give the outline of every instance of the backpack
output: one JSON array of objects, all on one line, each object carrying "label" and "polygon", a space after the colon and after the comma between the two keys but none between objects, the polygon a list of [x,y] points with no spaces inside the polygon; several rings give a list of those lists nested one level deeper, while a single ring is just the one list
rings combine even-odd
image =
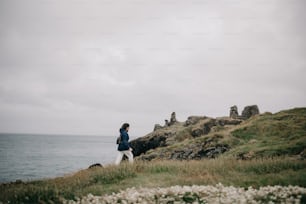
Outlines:
[{"label": "backpack", "polygon": [[116,143],[117,145],[121,143],[121,135],[117,137]]}]

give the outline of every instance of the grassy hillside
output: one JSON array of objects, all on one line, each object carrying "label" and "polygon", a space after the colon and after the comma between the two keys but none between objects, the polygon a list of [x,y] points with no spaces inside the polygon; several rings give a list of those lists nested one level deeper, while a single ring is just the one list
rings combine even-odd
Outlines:
[{"label": "grassy hillside", "polygon": [[[185,123],[177,123],[172,126],[161,129],[147,135],[142,142],[149,141],[152,149],[139,156],[137,161],[133,165],[125,164],[118,166],[110,166],[80,171],[72,175],[53,179],[36,181],[4,184],[0,184],[0,203],[59,203],[66,199],[74,199],[85,196],[90,193],[94,195],[108,194],[132,187],[167,187],[175,185],[214,185],[218,183],[242,187],[252,186],[256,188],[269,185],[298,185],[306,188],[306,163],[305,159],[306,139],[306,108],[298,108],[273,114],[267,113],[255,116],[242,122],[225,119],[213,119],[205,117],[199,117],[189,125]],[[306,195],[303,195],[302,201],[306,203]],[[215,151],[216,154],[207,154]],[[227,120],[226,125],[223,120]]]},{"label": "grassy hillside", "polygon": [[132,187],[167,187],[175,185],[213,185],[221,183],[227,186],[231,185],[243,187],[253,186],[255,188],[268,185],[297,185],[306,187],[306,162],[301,160],[297,160],[290,158],[284,158],[264,159],[245,161],[222,157],[217,159],[194,161],[156,161],[148,162],[138,161],[134,165],[124,164],[118,166],[107,166],[107,167],[81,171],[73,175],[60,178],[23,183],[5,184],[0,185],[0,200],[4,203],[58,203],[65,199],[73,199],[84,196],[90,193],[94,195],[98,195],[109,194]]},{"label": "grassy hillside", "polygon": [[140,159],[150,160],[159,159],[190,159],[188,158],[196,159],[206,157],[205,152],[212,148],[225,147],[226,149],[223,155],[244,159],[258,158],[263,157],[286,156],[297,156],[305,158],[306,150],[306,108],[298,108],[279,112],[275,114],[267,113],[257,115],[237,125],[218,125],[213,126],[208,134],[203,134],[196,137],[193,136],[193,131],[201,128],[207,119],[201,120],[191,126],[184,126],[184,123],[180,123],[175,126],[156,131],[147,136],[154,137],[157,135],[168,134],[172,132],[172,137],[168,137],[168,145],[149,150],[144,154],[140,155]]},{"label": "grassy hillside", "polygon": [[247,154],[257,156],[269,156],[292,155],[299,155],[305,158],[306,142],[306,108],[299,108],[280,112],[276,114],[266,114],[260,115],[248,121],[237,129],[231,132],[232,136],[239,139],[239,144],[228,153],[230,154]]}]

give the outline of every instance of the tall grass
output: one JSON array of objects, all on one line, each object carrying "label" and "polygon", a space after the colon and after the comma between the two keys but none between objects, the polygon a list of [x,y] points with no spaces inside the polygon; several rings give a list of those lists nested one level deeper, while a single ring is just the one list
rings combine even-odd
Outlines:
[{"label": "tall grass", "polygon": [[127,164],[123,164],[119,166],[107,166],[103,168],[97,168],[78,172],[73,175],[60,178],[24,183],[4,184],[0,185],[0,200],[4,203],[60,203],[63,198],[68,199],[74,199],[91,193],[95,195],[100,195],[119,191],[131,187],[166,187],[174,185],[214,185],[220,182],[226,185],[231,185],[245,187],[252,186],[256,188],[265,185],[297,185],[306,187],[306,162],[286,157],[280,158],[261,159],[246,161],[237,160],[232,158],[221,158],[210,160],[188,161],[161,161],[147,162],[137,161],[133,165]]},{"label": "tall grass", "polygon": [[229,155],[247,153],[251,151],[254,153],[254,157],[259,157],[287,155],[296,155],[302,153],[306,148],[306,108],[298,108],[280,112],[276,114],[267,114],[259,115],[247,121],[241,126],[237,128],[231,132],[232,136],[240,140],[239,145],[233,147],[228,153]]}]

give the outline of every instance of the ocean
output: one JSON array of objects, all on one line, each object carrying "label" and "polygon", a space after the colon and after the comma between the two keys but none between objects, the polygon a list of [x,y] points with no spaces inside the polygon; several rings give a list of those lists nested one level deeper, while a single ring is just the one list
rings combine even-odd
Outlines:
[{"label": "ocean", "polygon": [[28,181],[40,179],[51,178],[62,176],[84,169],[95,163],[101,163],[102,165],[114,163],[117,153],[115,141],[116,141],[116,136],[84,136],[62,135],[42,135],[20,134],[0,134],[0,183],[12,182],[17,180]]}]

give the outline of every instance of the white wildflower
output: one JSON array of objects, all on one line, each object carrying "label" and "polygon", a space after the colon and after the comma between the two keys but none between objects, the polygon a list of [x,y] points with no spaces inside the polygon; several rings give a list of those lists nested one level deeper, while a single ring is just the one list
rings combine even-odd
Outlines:
[{"label": "white wildflower", "polygon": [[246,189],[237,187],[229,186],[227,187],[220,183],[214,186],[200,186],[196,185],[190,186],[174,186],[166,188],[129,188],[118,193],[113,193],[109,195],[99,196],[94,196],[89,194],[81,199],[77,199],[77,201],[64,201],[68,204],[81,204],[89,203],[93,204],[104,203],[115,203],[120,202],[124,204],[135,203],[177,203],[185,203],[186,199],[190,202],[197,203],[201,202],[212,203],[249,203],[253,204],[262,203],[263,200],[268,203],[300,203],[303,194],[306,194],[306,189],[298,186],[289,186],[285,187],[279,186],[268,186],[257,189],[250,187]]}]

